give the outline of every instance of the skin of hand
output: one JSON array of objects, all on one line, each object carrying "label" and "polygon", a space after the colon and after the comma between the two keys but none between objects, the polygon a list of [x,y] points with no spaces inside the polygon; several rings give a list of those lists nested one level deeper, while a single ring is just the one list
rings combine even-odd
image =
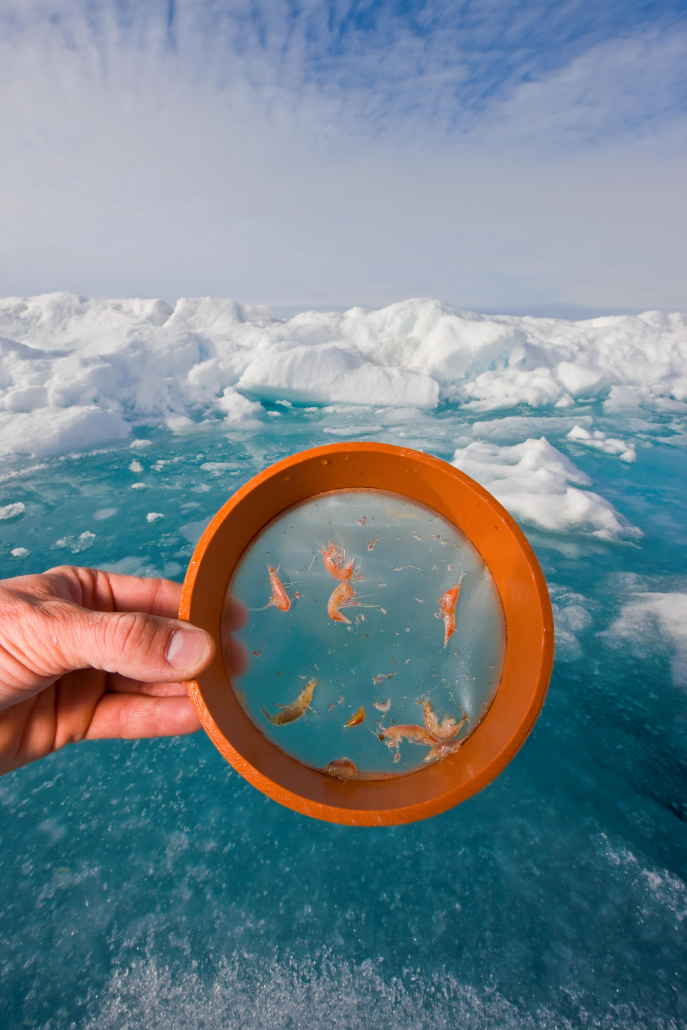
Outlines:
[{"label": "skin of hand", "polygon": [[[201,726],[185,685],[209,666],[216,649],[210,634],[177,619],[181,585],[164,579],[144,579],[64,565],[41,574],[0,581],[0,775],[83,739],[151,737],[193,733]],[[228,632],[239,630],[245,621],[245,609],[236,602],[228,603]],[[229,649],[236,675],[247,667],[246,650],[235,640]]]}]

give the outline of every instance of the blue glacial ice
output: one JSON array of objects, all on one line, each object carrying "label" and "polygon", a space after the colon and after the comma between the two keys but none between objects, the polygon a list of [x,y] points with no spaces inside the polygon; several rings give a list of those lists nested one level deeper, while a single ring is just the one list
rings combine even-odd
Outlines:
[{"label": "blue glacial ice", "polygon": [[227,300],[97,301],[62,294],[0,302],[0,552],[4,577],[69,562],[180,580],[205,524],[228,497],[257,472],[289,453],[336,440],[378,440],[418,448],[451,462],[486,485],[521,523],[537,553],[548,581],[556,622],[558,652],[549,696],[535,731],[513,762],[489,788],[448,814],[403,828],[351,829],[310,821],[270,802],[233,773],[203,734],[177,740],[82,744],[0,779],[0,1025],[10,1027],[134,1028],[400,1028],[665,1030],[687,1026],[685,967],[687,910],[687,579],[685,572],[687,331],[685,315],[644,314],[583,321],[481,316],[426,300],[336,314],[304,313],[287,321]]}]

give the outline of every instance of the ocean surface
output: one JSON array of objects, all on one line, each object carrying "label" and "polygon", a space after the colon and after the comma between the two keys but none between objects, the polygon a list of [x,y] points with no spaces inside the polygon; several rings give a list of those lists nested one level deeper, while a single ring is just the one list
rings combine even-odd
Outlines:
[{"label": "ocean surface", "polygon": [[[59,406],[34,392],[20,409],[5,402],[6,455],[0,470],[0,555],[3,577],[33,572],[66,562],[181,580],[202,528],[230,495],[257,472],[290,453],[337,440],[377,440],[414,447],[455,463],[487,486],[518,517],[545,571],[558,628],[556,662],[546,704],[533,733],[513,762],[487,789],[448,813],[407,827],[352,829],[309,820],[265,798],[230,769],[203,733],[179,739],[82,743],[0,779],[0,1025],[9,1028],[192,1030],[338,1027],[365,1030],[507,1030],[543,1028],[668,1030],[687,1026],[687,500],[685,404],[673,389],[650,396],[649,386],[615,405],[608,378],[566,404],[529,397],[488,409],[447,391],[426,407],[270,397],[239,387],[229,408],[177,407],[166,416],[104,402],[93,387]],[[12,334],[0,325],[7,353],[24,377],[22,390],[54,389],[53,364],[11,349]],[[51,327],[25,346],[68,349]],[[111,418],[111,439],[72,434]],[[26,360],[44,361],[45,382],[27,382]],[[35,433],[23,454],[15,419]],[[44,426],[71,425],[59,446]],[[659,381],[655,355],[645,382]]]}]

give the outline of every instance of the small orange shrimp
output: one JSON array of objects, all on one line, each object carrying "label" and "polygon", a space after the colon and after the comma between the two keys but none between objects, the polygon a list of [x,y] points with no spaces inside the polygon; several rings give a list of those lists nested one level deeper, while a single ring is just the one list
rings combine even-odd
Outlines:
[{"label": "small orange shrimp", "polygon": [[350,624],[350,620],[339,611],[339,608],[349,606],[352,602],[355,595],[353,588],[348,581],[342,581],[334,590],[329,599],[327,608],[330,618],[335,621]]},{"label": "small orange shrimp", "polygon": [[273,716],[268,713],[264,706],[261,706],[264,713],[268,720],[274,725],[283,725],[294,722],[301,718],[311,705],[313,697],[314,688],[319,684],[319,680],[311,679],[302,690],[295,701],[289,705],[277,704],[274,706],[282,710]]},{"label": "small orange shrimp", "polygon": [[321,551],[326,570],[335,578],[341,581],[349,581],[353,573],[355,558],[346,563],[345,560],[345,552],[343,547],[335,544],[331,541],[328,541],[328,549],[322,548]]},{"label": "small orange shrimp", "polygon": [[442,618],[444,622],[444,648],[446,647],[449,639],[455,630],[455,610],[459,595],[460,587],[464,573],[461,573],[461,577],[455,587],[446,591],[438,601],[440,611],[435,613],[436,618]]},{"label": "small orange shrimp", "polygon": [[404,738],[410,742],[426,746],[433,747],[437,744],[437,740],[432,736],[426,728],[418,725],[395,725],[390,727],[380,727],[380,732],[379,736],[387,745],[392,750],[398,747],[401,742]]},{"label": "small orange shrimp", "polygon": [[367,545],[367,549],[368,551],[372,551],[376,545],[378,541],[378,537],[374,537],[373,539],[369,541]]},{"label": "small orange shrimp", "polygon": [[285,612],[289,610],[291,606],[291,601],[278,577],[279,567],[275,569],[268,565],[268,572],[272,589],[272,595],[266,605],[261,608],[255,609],[248,609],[254,611],[261,611],[271,606],[275,606],[281,611]]},{"label": "small orange shrimp", "polygon": [[335,760],[328,763],[323,772],[330,776],[342,779],[351,779],[356,777],[358,773],[357,767],[353,761],[347,758]]},{"label": "small orange shrimp", "polygon": [[360,707],[358,711],[351,717],[345,725],[344,723],[344,728],[348,728],[356,726],[361,724],[366,718],[366,714],[363,707]]},{"label": "small orange shrimp", "polygon": [[463,719],[458,724],[453,717],[446,715],[440,723],[432,708],[431,702],[419,700],[417,702],[423,709],[425,726],[430,734],[438,741],[452,740],[462,728],[467,720],[467,715],[463,709]]}]

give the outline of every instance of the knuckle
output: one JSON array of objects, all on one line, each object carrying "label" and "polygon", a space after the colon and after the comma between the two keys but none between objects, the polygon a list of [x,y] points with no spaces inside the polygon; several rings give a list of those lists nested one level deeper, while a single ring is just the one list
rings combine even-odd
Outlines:
[{"label": "knuckle", "polygon": [[135,656],[140,658],[147,657],[153,647],[155,633],[147,618],[143,615],[138,613],[124,613],[113,619],[109,619],[104,622],[107,652],[129,659]]}]

